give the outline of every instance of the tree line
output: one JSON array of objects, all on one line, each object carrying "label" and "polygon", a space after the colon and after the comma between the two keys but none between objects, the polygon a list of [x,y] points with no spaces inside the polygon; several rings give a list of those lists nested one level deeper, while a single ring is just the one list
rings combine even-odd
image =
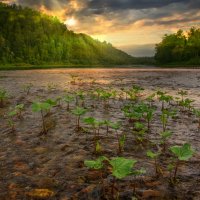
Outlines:
[{"label": "tree line", "polygon": [[29,8],[22,8],[21,6],[4,4],[0,2],[0,64],[19,63],[23,63],[36,65],[41,64],[127,64],[132,63],[133,57],[115,48],[110,44],[106,42],[102,42],[93,39],[89,36],[84,34],[77,34],[67,29],[66,25],[60,22],[58,18],[49,16]]},{"label": "tree line", "polygon": [[196,64],[200,64],[200,28],[194,27],[193,27],[188,31],[178,30],[176,33],[172,34],[167,34],[165,35],[160,43],[156,45],[156,51],[155,58],[157,62],[165,64],[166,63],[175,63]]}]

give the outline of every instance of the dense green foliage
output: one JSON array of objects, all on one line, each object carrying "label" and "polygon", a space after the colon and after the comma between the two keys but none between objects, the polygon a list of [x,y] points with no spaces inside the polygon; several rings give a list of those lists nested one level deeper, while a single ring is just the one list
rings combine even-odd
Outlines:
[{"label": "dense green foliage", "polygon": [[188,32],[184,32],[181,30],[174,34],[165,35],[163,38],[162,42],[156,45],[156,51],[155,58],[158,62],[163,63],[179,63],[183,62],[189,64],[200,64],[200,28],[198,28],[192,27]]},{"label": "dense green foliage", "polygon": [[111,44],[104,42],[100,42],[91,38],[90,36],[83,34],[76,34],[73,32],[68,30],[67,27],[56,18],[45,15],[29,8],[22,8],[21,6],[1,4],[0,2],[0,64],[23,63],[35,65],[42,64],[92,64],[96,65],[101,64],[128,64],[133,62],[133,58],[127,54],[115,48]]}]

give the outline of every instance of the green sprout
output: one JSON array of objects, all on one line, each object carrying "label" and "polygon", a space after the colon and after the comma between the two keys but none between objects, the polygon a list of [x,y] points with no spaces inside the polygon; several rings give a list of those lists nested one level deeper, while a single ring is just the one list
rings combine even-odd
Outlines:
[{"label": "green sprout", "polygon": [[172,136],[172,132],[170,131],[165,131],[160,133],[161,139],[161,144],[163,144],[163,150],[165,153],[166,147],[166,143],[167,139],[171,137]]},{"label": "green sprout", "polygon": [[156,94],[154,93],[150,95],[146,98],[147,103],[148,101],[149,107],[153,107],[152,106],[154,99],[154,98]]},{"label": "green sprout", "polygon": [[3,89],[0,89],[0,107],[3,107],[6,99],[8,98],[7,91]]},{"label": "green sprout", "polygon": [[184,112],[187,107],[188,111],[191,111],[192,107],[192,105],[191,104],[195,101],[188,98],[186,98],[186,99],[181,101],[179,104],[183,109]]},{"label": "green sprout", "polygon": [[153,121],[153,115],[154,117],[155,110],[151,108],[148,108],[146,111],[146,116],[145,117],[147,121],[147,125],[148,133],[150,131],[151,123],[152,119]]},{"label": "green sprout", "polygon": [[8,118],[9,116],[8,122],[8,124],[11,128],[13,133],[15,130],[15,125],[14,118],[15,116],[21,119],[22,117],[22,112],[24,109],[24,104],[18,104],[20,105],[16,105],[14,109],[8,113]]},{"label": "green sprout", "polygon": [[114,198],[114,190],[118,190],[115,185],[116,181],[116,179],[122,179],[128,176],[134,175],[135,176],[140,175],[145,173],[145,170],[141,169],[142,170],[134,170],[133,168],[135,165],[137,161],[133,159],[127,159],[123,157],[116,157],[111,159],[111,160],[105,157],[106,156],[102,156],[95,160],[85,160],[84,162],[85,166],[91,169],[100,170],[102,171],[103,168],[107,167],[107,170],[110,169],[108,172],[110,172],[114,179],[111,187],[112,189],[112,194]]},{"label": "green sprout", "polygon": [[87,111],[88,110],[81,107],[76,107],[73,111],[72,109],[72,114],[76,115],[77,117],[76,124],[77,130],[80,130],[80,117],[86,113]]},{"label": "green sprout", "polygon": [[195,115],[198,119],[199,123],[198,121],[198,130],[200,130],[200,110],[196,109],[193,110],[193,111]]},{"label": "green sprout", "polygon": [[146,153],[149,158],[154,160],[154,164],[156,176],[157,175],[160,173],[160,168],[158,164],[158,158],[160,154],[160,152],[155,153],[149,150],[148,149],[147,153]]},{"label": "green sprout", "polygon": [[118,132],[119,128],[120,130],[121,124],[122,123],[118,122],[116,123],[111,123],[110,126],[113,130],[114,128],[117,137],[118,145],[118,149],[119,153],[121,153],[123,149],[123,146],[125,142],[126,137],[120,136]]},{"label": "green sprout", "polygon": [[70,103],[74,101],[74,96],[70,95],[65,95],[64,98],[64,100],[67,104],[67,111],[71,110],[70,109]]},{"label": "green sprout", "polygon": [[104,103],[104,108],[107,108],[109,105],[109,99],[111,98],[112,94],[112,93],[104,91],[102,91],[100,97],[103,101]]},{"label": "green sprout", "polygon": [[76,94],[76,105],[80,104],[79,103],[79,99],[80,100],[82,101],[81,106],[84,107],[84,104],[85,96],[84,92],[80,90],[81,91],[77,91]]},{"label": "green sprout", "polygon": [[109,127],[111,126],[112,122],[108,120],[104,120],[103,122],[102,120],[102,125],[105,125],[106,126],[107,136],[109,132]]},{"label": "green sprout", "polygon": [[172,102],[173,98],[173,97],[169,95],[162,95],[159,97],[159,101],[162,102],[162,106],[161,110],[164,110],[165,108],[165,102],[169,104],[171,100]]},{"label": "green sprout", "polygon": [[50,108],[51,110],[52,105],[46,102],[41,102],[43,103],[39,102],[34,102],[32,105],[32,111],[35,112],[39,112],[41,113],[42,123],[43,130],[42,132],[43,134],[47,134],[47,129],[45,123],[45,112],[49,112]]},{"label": "green sprout", "polygon": [[178,95],[181,95],[181,100],[183,103],[184,99],[184,96],[187,96],[189,94],[187,93],[189,92],[185,91],[182,90],[178,92]]},{"label": "green sprout", "polygon": [[24,92],[28,95],[29,95],[30,91],[33,86],[33,84],[31,83],[27,83],[29,84],[25,84],[23,87]]},{"label": "green sprout", "polygon": [[176,177],[178,169],[180,162],[181,161],[187,161],[194,155],[195,151],[192,149],[190,144],[186,143],[182,146],[174,146],[170,147],[170,151],[176,156],[177,160],[175,166],[174,174],[173,179],[174,182],[176,179]]},{"label": "green sprout", "polygon": [[96,154],[100,154],[102,151],[102,146],[101,146],[99,141],[96,141],[95,152]]}]

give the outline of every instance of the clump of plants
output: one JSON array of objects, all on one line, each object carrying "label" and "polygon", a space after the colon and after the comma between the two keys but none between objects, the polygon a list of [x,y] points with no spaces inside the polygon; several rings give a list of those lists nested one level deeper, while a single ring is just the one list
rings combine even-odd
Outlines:
[{"label": "clump of plants", "polygon": [[[117,186],[117,180],[120,180],[132,175],[135,176],[140,175],[145,173],[145,170],[141,169],[139,170],[135,170],[134,167],[137,162],[136,160],[132,159],[127,159],[123,157],[117,157],[110,159],[104,156],[100,156],[97,160],[85,160],[84,162],[85,166],[91,169],[98,170],[102,171],[102,175],[104,171],[105,172],[112,175],[113,178],[111,188],[111,193],[113,198],[115,199],[119,197],[119,190]],[[102,180],[102,185],[104,188],[104,180]]]},{"label": "clump of plants", "polygon": [[192,148],[190,144],[186,143],[181,146],[173,146],[169,148],[171,152],[172,152],[176,159],[176,160],[173,166],[174,168],[174,172],[173,177],[171,177],[172,182],[175,182],[176,180],[178,169],[178,168],[181,163],[181,161],[187,161],[193,156],[195,152]]}]

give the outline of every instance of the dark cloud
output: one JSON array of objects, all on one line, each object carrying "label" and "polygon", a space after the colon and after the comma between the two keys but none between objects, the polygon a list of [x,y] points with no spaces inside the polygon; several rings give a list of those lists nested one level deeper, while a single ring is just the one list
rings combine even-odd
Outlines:
[{"label": "dark cloud", "polygon": [[[100,24],[98,18],[102,18],[106,22],[112,22],[108,28],[116,29],[126,27],[137,22],[144,21],[143,25],[150,26],[155,24],[160,25],[171,25],[179,23],[188,23],[193,21],[200,22],[200,0],[15,0],[15,2],[24,6],[29,6],[37,9],[43,7],[50,11],[59,11],[64,10],[66,17],[73,16],[77,18],[80,23],[80,31],[84,26],[84,31],[88,25],[92,24],[94,28],[99,26],[103,26],[103,23]],[[72,5],[81,5],[79,9],[78,9]],[[178,18],[174,20],[173,16],[178,16]]]},{"label": "dark cloud", "polygon": [[[143,9],[154,8],[158,8],[166,6],[173,3],[188,3],[191,1],[189,0],[138,0],[100,0],[102,1],[96,0],[91,0],[89,3],[89,7],[102,9],[103,8],[113,10],[133,9]],[[198,1],[200,0],[196,0]]]},{"label": "dark cloud", "polygon": [[22,5],[27,6],[34,7],[38,7],[43,6],[50,10],[51,10],[55,9],[58,5],[61,6],[63,6],[69,3],[71,1],[67,0],[17,0],[16,2]]}]

